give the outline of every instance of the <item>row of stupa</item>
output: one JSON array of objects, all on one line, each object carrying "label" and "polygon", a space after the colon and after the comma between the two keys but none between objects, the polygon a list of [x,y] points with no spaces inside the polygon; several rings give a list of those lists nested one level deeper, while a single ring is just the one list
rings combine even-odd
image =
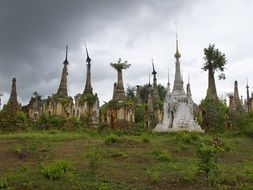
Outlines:
[{"label": "row of stupa", "polygon": [[[147,127],[152,128],[155,126],[154,131],[157,132],[163,132],[184,130],[191,131],[203,132],[203,131],[194,119],[194,104],[192,98],[189,81],[186,87],[186,93],[183,86],[184,83],[180,71],[180,59],[181,55],[178,48],[178,39],[176,39],[176,52],[174,56],[176,60],[175,65],[175,77],[172,92],[170,88],[170,83],[168,82],[167,92],[164,103],[162,108],[158,106],[160,99],[158,91],[156,73],[153,62],[152,60],[153,72],[153,84],[148,84],[148,96],[147,103],[148,107],[145,113],[145,123]],[[67,85],[68,65],[68,47],[66,47],[66,55],[63,64],[64,65],[60,82],[59,87],[56,94],[54,94],[46,99],[42,100],[40,96],[35,92],[28,105],[23,107],[22,109],[26,111],[31,119],[34,120],[38,119],[42,114],[63,116],[68,119],[74,116],[80,119],[84,119],[89,120],[92,124],[97,125],[100,119],[99,112],[99,100],[97,94],[94,94],[91,83],[91,60],[86,46],[86,61],[87,65],[86,82],[83,93],[75,96],[75,101],[70,97],[68,95]],[[112,101],[117,103],[116,106],[112,104],[108,106],[105,115],[102,114],[102,121],[115,128],[127,124],[134,125],[135,119],[134,109],[133,105],[128,105],[123,102],[126,98],[123,82],[122,69],[117,69],[118,73],[118,81],[114,84],[114,88]],[[4,107],[3,111],[11,114],[21,109],[21,105],[17,102],[16,83],[15,77],[12,84],[12,88],[9,101]],[[242,110],[242,104],[239,100],[239,96],[237,82],[235,82],[234,94],[230,96],[230,100],[229,109],[230,113],[236,112]],[[249,98],[248,85],[247,86],[247,98],[246,107],[249,111],[253,104],[253,98]],[[137,85],[136,96],[136,104],[141,104],[140,97],[140,86]]]},{"label": "row of stupa", "polygon": [[18,102],[17,98],[16,85],[16,80],[17,79],[13,78],[12,83],[12,87],[9,100],[3,108],[1,112],[5,114],[5,115],[14,116],[17,111],[24,111],[28,114],[29,118],[33,120],[37,120],[42,114],[48,115],[59,116],[63,117],[70,120],[73,116],[79,119],[82,119],[90,122],[91,125],[97,125],[99,122],[99,100],[97,94],[93,94],[93,89],[91,83],[91,60],[86,46],[86,54],[87,56],[86,61],[87,65],[86,82],[85,87],[83,93],[77,94],[75,97],[75,103],[72,97],[68,96],[68,87],[67,83],[68,75],[68,67],[69,63],[68,58],[68,47],[67,45],[65,59],[63,63],[63,68],[59,86],[56,94],[51,94],[53,95],[45,99],[41,99],[41,97],[36,91],[33,95],[28,105],[22,107]]}]

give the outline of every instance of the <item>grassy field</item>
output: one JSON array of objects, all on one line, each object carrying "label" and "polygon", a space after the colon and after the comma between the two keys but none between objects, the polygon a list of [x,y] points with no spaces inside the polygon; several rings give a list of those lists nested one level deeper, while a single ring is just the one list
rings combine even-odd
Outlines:
[{"label": "grassy field", "polygon": [[[110,131],[93,129],[85,130],[80,130],[69,132],[54,130],[44,132],[40,131],[24,132],[4,134],[0,134],[0,189],[58,189],[98,189],[102,190],[109,189],[224,189],[253,189],[253,138],[235,131],[228,132],[220,134],[191,134],[187,133],[167,134],[154,134],[148,131]],[[197,145],[206,142],[218,142],[218,146],[222,146],[223,151],[217,154],[217,165],[218,169],[216,173],[207,179],[204,172],[200,170],[200,159],[195,151]]]}]

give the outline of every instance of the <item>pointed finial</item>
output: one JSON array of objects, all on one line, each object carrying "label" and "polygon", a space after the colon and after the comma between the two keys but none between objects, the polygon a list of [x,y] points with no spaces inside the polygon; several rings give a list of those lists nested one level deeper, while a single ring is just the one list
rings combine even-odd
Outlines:
[{"label": "pointed finial", "polygon": [[152,73],[154,76],[154,78],[157,73],[155,70],[153,58],[151,59],[152,63],[152,67],[153,69]]},{"label": "pointed finial", "polygon": [[190,84],[190,73],[188,73],[188,84]]},{"label": "pointed finial", "polygon": [[89,65],[91,61],[91,57],[90,59],[87,48],[86,41],[84,39],[84,42],[86,50],[86,54],[87,56],[86,61]]},{"label": "pointed finial", "polygon": [[174,58],[180,58],[181,56],[180,52],[179,54],[178,41],[178,37],[177,26],[177,22],[175,22],[176,32],[176,52],[174,56],[176,57]]},{"label": "pointed finial", "polygon": [[248,81],[248,77],[246,80],[247,83],[246,88],[249,88]]},{"label": "pointed finial", "polygon": [[65,60],[67,60],[68,48],[68,44],[66,47],[66,53]]},{"label": "pointed finial", "polygon": [[168,84],[170,84],[170,70],[168,68]]},{"label": "pointed finial", "polygon": [[149,75],[149,87],[150,85],[150,73]]},{"label": "pointed finial", "polygon": [[66,52],[65,59],[63,63],[64,65],[68,65],[69,64],[67,59],[68,53],[68,44],[66,47]]}]

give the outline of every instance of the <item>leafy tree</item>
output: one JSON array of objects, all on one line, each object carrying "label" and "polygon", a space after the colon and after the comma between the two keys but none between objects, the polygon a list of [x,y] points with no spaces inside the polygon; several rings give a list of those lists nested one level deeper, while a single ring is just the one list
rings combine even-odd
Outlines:
[{"label": "leafy tree", "polygon": [[129,99],[134,100],[135,96],[134,91],[135,91],[135,87],[131,86],[128,86],[126,90],[126,95],[128,100]]},{"label": "leafy tree", "polygon": [[164,101],[167,91],[165,87],[163,85],[159,84],[158,85],[158,90],[159,96],[162,102]]},{"label": "leafy tree", "polygon": [[121,62],[121,58],[120,57],[117,63],[111,63],[110,65],[119,72],[120,72],[124,69],[128,69],[131,65],[130,63],[129,65],[127,61]]},{"label": "leafy tree", "polygon": [[148,94],[148,84],[144,84],[146,85],[141,86],[140,91],[140,95],[142,102],[142,103],[146,103],[147,102]]},{"label": "leafy tree", "polygon": [[217,93],[215,83],[214,73],[217,71],[220,71],[219,79],[225,79],[225,74],[223,73],[227,62],[225,55],[218,50],[220,49],[215,48],[215,44],[209,44],[208,48],[204,48],[204,59],[205,61],[202,68],[204,71],[208,71],[208,89],[207,93],[210,93],[217,97]]},{"label": "leafy tree", "polygon": [[[148,84],[144,84],[146,85],[141,86],[140,92],[140,96],[142,100],[143,103],[147,102],[148,94]],[[162,102],[164,101],[166,95],[166,91],[167,92],[165,87],[163,85],[159,84],[158,85],[158,90],[159,96]]]}]

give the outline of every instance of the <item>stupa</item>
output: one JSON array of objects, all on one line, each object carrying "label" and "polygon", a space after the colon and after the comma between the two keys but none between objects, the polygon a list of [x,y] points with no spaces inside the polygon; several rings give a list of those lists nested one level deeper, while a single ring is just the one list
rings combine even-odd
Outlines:
[{"label": "stupa", "polygon": [[187,92],[185,92],[183,86],[183,82],[180,70],[180,62],[179,60],[181,56],[178,49],[178,40],[176,35],[176,52],[174,56],[176,60],[175,65],[176,69],[175,70],[175,75],[174,84],[172,92],[170,92],[170,83],[168,82],[167,92],[164,104],[164,115],[162,123],[157,125],[153,130],[155,132],[174,132],[179,131],[200,132],[204,132],[194,119],[193,104],[189,81],[188,80],[187,88]]}]

